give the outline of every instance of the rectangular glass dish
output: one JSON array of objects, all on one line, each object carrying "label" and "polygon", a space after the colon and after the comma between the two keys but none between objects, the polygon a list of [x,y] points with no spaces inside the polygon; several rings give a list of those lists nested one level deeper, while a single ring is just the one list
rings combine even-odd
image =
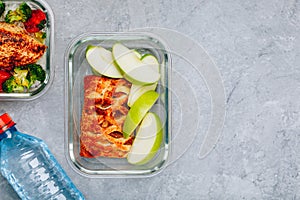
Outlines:
[{"label": "rectangular glass dish", "polygon": [[52,57],[54,46],[54,18],[52,10],[46,2],[42,0],[16,0],[12,1],[4,0],[5,7],[5,11],[1,17],[0,21],[4,21],[5,14],[10,10],[15,10],[21,3],[25,2],[32,10],[38,9],[42,10],[46,16],[46,23],[44,29],[43,27],[43,32],[45,32],[46,36],[43,43],[47,46],[47,48],[42,57],[38,59],[37,64],[40,64],[46,73],[46,77],[44,81],[38,85],[34,84],[28,91],[20,93],[10,93],[0,92],[0,101],[23,101],[36,99],[46,92],[49,88],[53,80],[54,76],[54,68],[53,64]]},{"label": "rectangular glass dish", "polygon": [[[65,151],[68,160],[73,169],[82,175],[90,177],[136,177],[151,176],[158,173],[166,166],[170,152],[171,122],[171,114],[169,89],[171,60],[166,46],[158,37],[148,33],[133,33],[91,33],[82,35],[72,41],[67,50],[65,56],[65,117]],[[126,158],[116,158],[104,157],[88,158],[80,156],[80,150],[81,118],[84,101],[84,77],[94,74],[86,58],[86,50],[89,45],[105,47],[109,51],[116,42],[120,42],[130,49],[134,49],[142,55],[147,54],[151,54],[156,57],[160,64],[160,71],[161,77],[155,92],[159,93],[159,98],[150,111],[154,112],[161,118],[163,129],[163,139],[159,149],[154,158],[147,163],[142,165],[135,165],[129,164]]]}]

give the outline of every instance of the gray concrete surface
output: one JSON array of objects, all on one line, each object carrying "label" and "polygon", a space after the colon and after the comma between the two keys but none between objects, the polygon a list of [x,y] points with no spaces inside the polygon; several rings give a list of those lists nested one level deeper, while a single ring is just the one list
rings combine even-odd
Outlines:
[{"label": "gray concrete surface", "polygon": [[[86,0],[70,1],[48,0],[54,12],[56,33],[55,40],[54,65],[56,72],[53,84],[45,95],[33,102],[1,102],[1,108],[11,114],[18,125],[19,130],[30,133],[43,139],[72,179],[88,200],[103,199],[155,199],[159,200],[190,199],[300,199],[300,102],[300,2],[296,0],[230,0],[226,1],[218,0],[165,1],[161,0],[123,1]],[[226,119],[221,138],[215,149],[205,159],[199,159],[198,154],[202,137],[197,135],[181,157],[171,164],[161,173],[154,177],[137,179],[90,179],[79,175],[70,167],[65,158],[64,146],[64,53],[67,45],[74,37],[85,32],[96,31],[126,31],[143,27],[162,27],[178,31],[201,44],[217,65],[221,74],[226,94]],[[13,200],[18,198],[4,178],[0,176],[0,200]],[[187,72],[185,76],[197,88],[197,78]],[[203,103],[203,108],[209,107],[207,98]],[[176,115],[173,122],[179,122],[180,116]],[[181,113],[175,107],[173,113]],[[180,104],[188,104],[188,100]],[[195,113],[191,112],[191,120]],[[199,126],[205,128],[207,124]]]}]

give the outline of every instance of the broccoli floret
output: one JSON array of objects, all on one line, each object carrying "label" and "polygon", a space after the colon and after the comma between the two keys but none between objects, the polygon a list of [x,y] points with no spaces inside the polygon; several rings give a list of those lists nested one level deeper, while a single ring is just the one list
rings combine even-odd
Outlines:
[{"label": "broccoli floret", "polygon": [[27,75],[26,79],[29,81],[29,87],[35,83],[36,81],[40,81],[41,83],[44,82],[45,78],[46,78],[46,74],[45,70],[40,66],[42,65],[36,64],[31,64],[26,66],[29,72]]},{"label": "broccoli floret", "polygon": [[15,67],[14,69],[14,73],[13,75],[15,79],[15,81],[17,84],[25,87],[28,88],[30,87],[30,81],[27,79],[28,71],[29,73],[28,69],[27,69],[23,67]]},{"label": "broccoli floret", "polygon": [[11,77],[3,83],[2,88],[4,92],[24,92],[28,91],[33,84],[37,81],[41,82],[45,82],[44,81],[46,77],[46,73],[44,69],[38,64],[29,64],[29,65],[17,67],[14,68],[14,72],[12,77]]},{"label": "broccoli floret", "polygon": [[18,67],[17,66],[14,70],[15,73],[12,75],[14,76],[17,83],[18,84],[23,86],[29,89],[36,81],[43,82],[45,82],[44,81],[46,77],[46,73],[42,66],[38,64],[29,64],[29,65]]},{"label": "broccoli floret", "polygon": [[4,13],[5,9],[5,5],[3,1],[0,0],[0,16]]},{"label": "broccoli floret", "polygon": [[21,21],[22,17],[21,19],[21,16],[17,15],[15,11],[9,10],[6,15],[5,18],[5,22],[8,23],[14,23],[16,21]]},{"label": "broccoli floret", "polygon": [[13,76],[12,76],[3,83],[2,86],[3,91],[8,93],[15,92],[24,92],[24,87],[16,83],[15,77]]},{"label": "broccoli floret", "polygon": [[15,10],[9,10],[5,17],[5,22],[9,23],[13,23],[18,21],[25,22],[31,17],[32,10],[31,9],[24,1],[23,3],[21,3],[19,7]]},{"label": "broccoli floret", "polygon": [[29,5],[24,2],[20,4],[19,8],[17,8],[17,12],[24,15],[26,19],[26,20],[31,17],[32,11],[32,10],[29,6]]}]

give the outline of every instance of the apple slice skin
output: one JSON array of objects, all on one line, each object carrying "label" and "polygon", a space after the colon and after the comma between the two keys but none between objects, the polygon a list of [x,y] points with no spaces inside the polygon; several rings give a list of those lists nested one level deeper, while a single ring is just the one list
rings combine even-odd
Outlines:
[{"label": "apple slice skin", "polygon": [[148,91],[152,90],[153,92],[156,89],[157,85],[157,83],[154,83],[150,85],[140,85],[132,84],[129,94],[128,99],[127,105],[130,107],[132,107],[132,106],[137,99],[143,94]]},{"label": "apple slice skin", "polygon": [[[134,103],[141,95],[150,90],[155,90],[157,86],[157,82],[154,83],[149,85],[142,85],[132,84],[131,89],[129,93],[128,102],[127,104],[130,108]],[[155,56],[154,56],[151,54],[146,54],[142,56],[140,56],[141,60],[143,63],[151,65],[153,68],[153,69],[159,73],[159,63]]]},{"label": "apple slice skin", "polygon": [[133,51],[140,60],[142,57],[142,56],[137,50],[133,50]]},{"label": "apple slice skin", "polygon": [[[161,143],[163,139],[163,131],[161,121],[158,115],[154,113],[150,112],[145,115],[145,116],[137,132],[137,134],[130,151],[127,157],[128,162],[131,164],[137,165],[141,165],[145,164],[151,160],[159,149],[161,145]],[[152,122],[151,126],[149,126],[149,121],[150,123]],[[153,137],[155,137],[155,141],[154,139]]]},{"label": "apple slice skin", "polygon": [[100,46],[95,46],[89,45],[86,50],[86,58],[94,74],[108,76],[106,77],[117,78],[122,78],[123,76],[120,71],[116,64],[114,62],[111,52]]},{"label": "apple slice skin", "polygon": [[119,43],[117,43],[113,45],[112,50],[112,54],[114,59],[116,63],[123,73],[125,78],[129,81],[135,84],[145,85],[157,82],[160,78],[160,74],[153,69],[152,68],[149,64],[143,63],[135,51],[129,49],[123,45]]},{"label": "apple slice skin", "polygon": [[156,102],[159,96],[158,92],[152,91],[148,91],[139,97],[132,106],[127,115],[123,126],[123,134],[124,138],[128,138],[133,132],[135,130],[146,114]]},{"label": "apple slice skin", "polygon": [[151,54],[145,54],[140,58],[143,63],[152,65],[152,66],[155,70],[156,71],[159,73],[160,70],[159,69],[160,64],[159,63],[156,57]]}]

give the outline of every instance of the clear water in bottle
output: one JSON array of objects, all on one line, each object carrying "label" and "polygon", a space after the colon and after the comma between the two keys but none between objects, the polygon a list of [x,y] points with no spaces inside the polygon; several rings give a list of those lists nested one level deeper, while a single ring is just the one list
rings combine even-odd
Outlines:
[{"label": "clear water in bottle", "polygon": [[6,113],[5,116],[0,116],[0,149],[1,173],[13,187],[20,197],[25,200],[48,200],[52,199],[63,200],[83,200],[84,198],[80,191],[74,185],[51,153],[45,143],[40,139],[18,132],[14,125],[14,123]]}]

